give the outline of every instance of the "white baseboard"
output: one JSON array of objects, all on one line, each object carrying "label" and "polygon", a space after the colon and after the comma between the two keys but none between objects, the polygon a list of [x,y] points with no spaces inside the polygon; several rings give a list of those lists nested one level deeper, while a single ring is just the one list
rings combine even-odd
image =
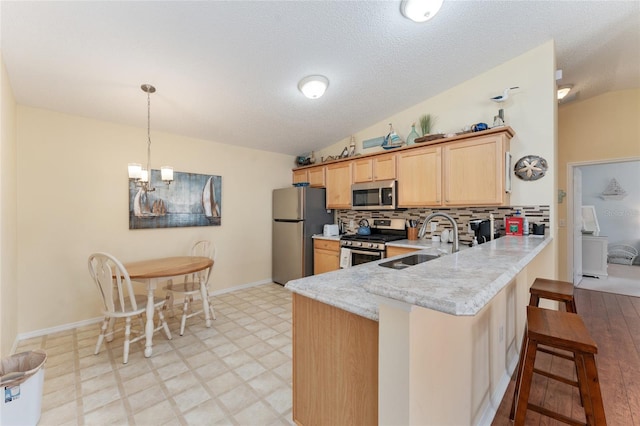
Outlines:
[{"label": "white baseboard", "polygon": [[490,398],[490,403],[486,406],[481,415],[477,425],[482,426],[490,426],[505,395],[511,379],[519,361],[519,356],[514,356],[508,364],[507,369],[503,374],[493,393]]},{"label": "white baseboard", "polygon": [[[101,322],[103,318],[102,317],[98,317],[71,323],[65,324],[57,326],[19,334],[17,336],[12,347],[11,354],[15,353],[19,341],[54,333],[65,331],[76,328]],[[244,284],[212,292],[211,295],[215,296],[239,290],[255,287],[261,285],[273,283],[274,282],[270,279],[263,280]]]},{"label": "white baseboard", "polygon": [[21,333],[17,335],[16,347],[18,341],[46,335],[76,328],[97,323],[102,321],[103,317],[98,317],[71,323],[65,324],[57,326],[25,333]]},{"label": "white baseboard", "polygon": [[211,292],[211,295],[215,296],[239,290],[255,287],[261,285],[274,283],[271,279],[263,280],[245,284],[243,284],[229,288],[224,289]]},{"label": "white baseboard", "polygon": [[511,377],[507,374],[503,374],[493,393],[490,398],[490,402],[487,405],[483,411],[477,424],[479,426],[489,426],[491,425],[499,407],[509,385]]}]

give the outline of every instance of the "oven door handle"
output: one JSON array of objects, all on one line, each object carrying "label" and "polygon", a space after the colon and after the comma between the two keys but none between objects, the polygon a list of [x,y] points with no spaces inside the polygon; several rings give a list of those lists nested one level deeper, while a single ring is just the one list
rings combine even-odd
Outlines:
[{"label": "oven door handle", "polygon": [[378,254],[382,260],[383,257],[383,252],[381,251],[374,250],[370,251],[362,250],[350,249],[352,254],[372,255],[375,255]]}]

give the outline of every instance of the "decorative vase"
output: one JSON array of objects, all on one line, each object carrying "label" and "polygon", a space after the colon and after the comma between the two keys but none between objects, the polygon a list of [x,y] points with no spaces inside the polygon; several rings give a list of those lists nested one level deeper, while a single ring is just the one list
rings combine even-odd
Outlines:
[{"label": "decorative vase", "polygon": [[415,143],[415,139],[419,137],[419,136],[415,129],[415,123],[413,123],[411,127],[411,131],[407,137],[406,142],[407,145],[412,145]]}]

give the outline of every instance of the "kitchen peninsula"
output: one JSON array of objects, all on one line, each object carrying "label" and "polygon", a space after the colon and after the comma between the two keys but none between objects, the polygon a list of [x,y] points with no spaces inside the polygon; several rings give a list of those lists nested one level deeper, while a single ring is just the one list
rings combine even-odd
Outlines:
[{"label": "kitchen peninsula", "polygon": [[[551,238],[521,237],[506,237],[400,270],[380,267],[387,259],[288,282],[286,287],[293,292],[293,416],[297,424],[489,424],[506,388],[517,360],[518,347],[524,324],[529,285],[538,276],[550,276],[550,272],[542,270]],[[425,249],[414,253],[437,254],[434,249]]]}]

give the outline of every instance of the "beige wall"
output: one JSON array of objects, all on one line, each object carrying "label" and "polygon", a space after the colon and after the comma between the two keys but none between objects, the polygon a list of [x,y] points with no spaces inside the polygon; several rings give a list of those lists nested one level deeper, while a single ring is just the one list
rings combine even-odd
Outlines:
[{"label": "beige wall", "polygon": [[[144,162],[146,129],[118,125],[21,106],[17,109],[18,153],[18,233],[20,237],[17,261],[18,307],[18,332],[25,333],[93,318],[98,315],[98,304],[86,270],[86,256],[94,250],[109,251],[127,261],[185,252],[196,238],[211,238],[218,244],[220,252],[212,280],[214,290],[265,280],[271,277],[271,189],[289,185],[293,157],[161,133],[152,133],[153,166],[169,163],[178,171],[223,175],[223,218],[221,227],[188,228],[129,231],[126,163],[133,161]],[[551,41],[500,66],[356,134],[357,142],[386,133],[388,122],[393,122],[404,137],[419,114],[428,112],[438,117],[436,127],[452,132],[467,124],[484,121],[490,124],[499,107],[504,107],[507,121],[517,133],[511,144],[514,161],[524,154],[539,154],[554,164],[555,128],[554,45]],[[554,169],[538,182],[514,181],[513,205],[547,204],[553,206],[550,217],[553,229],[555,223],[554,200]],[[506,87],[515,85],[522,87],[504,105],[498,105],[488,99]],[[317,154],[335,153],[347,142],[341,141]]]},{"label": "beige wall", "polygon": [[16,337],[18,327],[17,308],[17,269],[16,265],[17,245],[16,222],[17,218],[16,199],[16,103],[0,53],[0,205],[0,329],[0,358],[10,354]]},{"label": "beige wall", "polygon": [[[418,117],[426,112],[436,117],[435,129],[440,129],[445,132],[458,132],[465,125],[481,122],[491,125],[500,107],[504,108],[506,123],[514,129],[516,135],[510,143],[514,162],[524,155],[533,154],[543,156],[551,166],[555,163],[555,117],[556,113],[555,90],[555,53],[553,40],[418,104],[398,113],[354,134],[358,153],[382,152],[382,148],[362,149],[362,141],[385,135],[388,131],[388,123],[391,123],[404,140],[410,131],[412,121],[416,123],[419,132]],[[512,205],[553,205],[555,171],[552,166],[544,178],[534,182],[525,182],[513,177]],[[349,137],[315,153],[316,158],[339,154],[349,143]],[[501,93],[503,87],[520,86],[518,90],[512,92],[510,98],[501,105],[488,99]],[[552,209],[550,222],[555,225],[555,215]]]},{"label": "beige wall", "polygon": [[[558,111],[558,187],[569,194],[567,163],[593,162],[640,157],[640,88],[630,90],[609,92],[599,96],[578,102],[569,103],[560,107]],[[559,276],[570,280],[572,272],[568,265],[569,251],[567,241],[568,235],[566,226],[558,229],[559,267]],[[567,209],[569,198],[565,198],[564,202],[558,205],[558,218],[565,221],[569,219]]]},{"label": "beige wall", "polygon": [[86,262],[89,253],[106,250],[126,262],[187,253],[195,239],[208,238],[215,242],[218,249],[217,262],[211,277],[213,291],[271,279],[271,189],[290,185],[294,157],[168,134],[152,132],[152,168],[171,163],[176,171],[222,175],[222,226],[143,230],[128,230],[128,195],[127,162],[144,162],[146,153],[146,129],[123,126],[19,105],[17,111],[18,147],[18,235],[18,333],[25,333],[99,317],[99,302],[94,285],[89,278]]},{"label": "beige wall", "polygon": [[[354,134],[358,153],[382,152],[382,148],[362,149],[362,141],[384,135],[388,132],[388,123],[393,123],[395,128],[404,139],[409,132],[412,122],[417,122],[420,115],[427,113],[437,117],[435,127],[446,132],[455,132],[465,125],[482,122],[492,125],[494,116],[501,107],[505,109],[505,120],[514,130],[516,135],[511,141],[512,165],[523,156],[532,154],[539,155],[547,160],[549,168],[544,178],[533,182],[524,182],[511,173],[513,185],[511,205],[515,207],[527,205],[550,205],[550,235],[554,235],[557,227],[556,208],[556,139],[556,114],[557,110],[555,72],[555,49],[553,40],[538,47],[529,51],[440,94],[392,116]],[[317,157],[339,154],[349,143],[349,137],[315,153]],[[519,86],[518,91],[513,91],[509,99],[500,105],[488,99],[502,92],[503,87]],[[557,263],[547,265],[557,279]],[[553,240],[553,249],[555,254],[557,238]]]}]

